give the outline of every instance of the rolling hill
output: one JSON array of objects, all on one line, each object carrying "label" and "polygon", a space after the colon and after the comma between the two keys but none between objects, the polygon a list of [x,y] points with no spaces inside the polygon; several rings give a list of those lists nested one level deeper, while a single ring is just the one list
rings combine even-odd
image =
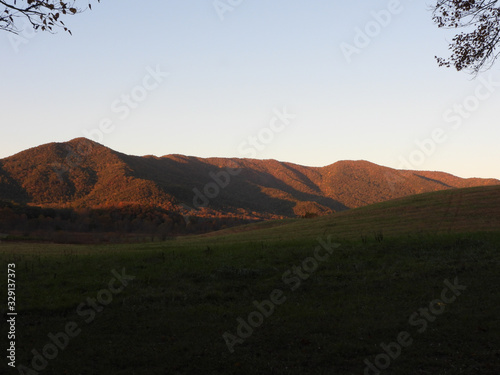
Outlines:
[{"label": "rolling hill", "polygon": [[84,138],[79,138],[65,143],[52,143],[33,148],[0,160],[0,200],[47,207],[85,207],[114,206],[126,204],[153,205],[170,211],[206,217],[232,217],[250,219],[266,219],[289,218],[311,214],[323,215],[425,192],[477,186],[498,185],[500,181],[495,179],[463,179],[446,173],[402,170],[397,170],[381,166],[365,161],[340,161],[324,167],[309,167],[273,160],[264,160],[229,158],[201,158],[181,155],[153,156],[140,157],[123,154]]},{"label": "rolling hill", "polygon": [[[294,219],[267,221],[202,236],[185,236],[167,241],[138,244],[72,245],[0,242],[0,262],[5,265],[17,263],[16,306],[23,324],[17,335],[17,362],[30,367],[37,353],[46,353],[54,331],[70,322],[82,328],[81,333],[56,360],[46,360],[49,374],[70,373],[76,367],[81,374],[155,374],[381,374],[371,366],[382,363],[383,373],[411,375],[434,374],[467,374],[498,375],[500,371],[499,333],[500,321],[498,317],[500,274],[500,185],[425,193],[312,219]],[[123,288],[106,300],[102,296],[116,270],[124,275]],[[396,358],[379,360],[400,342],[401,332],[411,338],[411,345],[398,346]],[[0,287],[7,289],[9,280],[3,278]]]},{"label": "rolling hill", "polygon": [[371,205],[308,220],[297,219],[269,221],[232,228],[197,236],[202,242],[211,237],[215,241],[239,243],[250,242],[257,238],[261,241],[314,241],[318,236],[331,235],[338,239],[352,240],[369,239],[381,239],[385,236],[393,237],[444,234],[462,234],[480,232],[500,232],[500,186],[485,186],[424,193]]}]

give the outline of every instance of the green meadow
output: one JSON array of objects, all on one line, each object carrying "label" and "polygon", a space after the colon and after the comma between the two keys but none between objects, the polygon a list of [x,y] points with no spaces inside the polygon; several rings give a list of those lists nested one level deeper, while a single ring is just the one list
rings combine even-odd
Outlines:
[{"label": "green meadow", "polygon": [[[0,285],[5,302],[2,311],[7,312],[7,264],[15,264],[16,285],[15,368],[8,366],[9,359],[3,358],[2,373],[17,374],[345,374],[467,374],[500,374],[500,292],[500,237],[498,188],[473,188],[419,195],[319,218],[260,223],[201,236],[184,237],[162,242],[116,245],[72,245],[0,242],[0,264],[4,273]],[[8,325],[2,324],[2,348],[9,348]]]}]

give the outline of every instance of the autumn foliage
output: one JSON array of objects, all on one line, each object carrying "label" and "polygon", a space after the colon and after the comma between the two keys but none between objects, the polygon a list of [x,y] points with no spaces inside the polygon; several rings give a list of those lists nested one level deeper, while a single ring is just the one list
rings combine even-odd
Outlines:
[{"label": "autumn foliage", "polygon": [[[245,223],[263,220],[320,216],[419,193],[464,187],[500,184],[496,179],[463,179],[446,173],[390,169],[365,161],[340,161],[325,167],[308,167],[272,160],[210,158],[206,159],[177,155],[137,157],[120,153],[84,138],[79,138],[66,143],[52,143],[33,148],[0,160],[0,201],[4,201],[0,214],[0,233],[21,235],[28,234],[40,238],[55,239],[70,236],[63,233],[85,234],[92,240],[109,237],[126,241],[135,236],[162,239],[189,233],[202,233]],[[236,173],[228,174],[229,167]]]}]

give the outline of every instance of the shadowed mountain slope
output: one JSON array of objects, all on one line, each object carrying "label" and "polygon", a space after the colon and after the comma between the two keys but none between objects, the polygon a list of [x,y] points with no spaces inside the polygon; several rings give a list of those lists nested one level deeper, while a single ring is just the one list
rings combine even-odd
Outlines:
[{"label": "shadowed mountain slope", "polygon": [[130,203],[152,205],[187,214],[196,212],[197,216],[255,218],[265,219],[302,216],[308,213],[322,215],[419,193],[458,188],[500,184],[497,179],[463,179],[446,173],[438,172],[396,170],[364,161],[340,161],[325,167],[309,167],[273,160],[264,160],[229,158],[202,158],[177,155],[137,157],[117,152],[83,137],[64,143],[52,143],[33,148],[0,160],[0,200],[54,207],[85,207],[110,206]]}]

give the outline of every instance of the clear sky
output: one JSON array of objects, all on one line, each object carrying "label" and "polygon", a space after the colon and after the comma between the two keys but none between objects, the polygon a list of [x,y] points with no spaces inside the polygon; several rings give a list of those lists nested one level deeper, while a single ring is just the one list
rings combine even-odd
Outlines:
[{"label": "clear sky", "polygon": [[0,87],[2,122],[0,158],[43,143],[62,142],[86,135],[115,150],[134,155],[155,155],[180,154],[204,157],[251,157],[284,161],[311,166],[324,166],[340,160],[365,160],[395,168],[447,171],[461,177],[500,177],[500,128],[498,124],[498,101],[500,97],[500,64],[474,80],[470,75],[437,66],[434,55],[446,56],[451,33],[437,28],[432,22],[430,7],[433,1],[391,0],[387,1],[225,0],[158,1],[102,0],[100,4],[92,2],[93,10],[64,19],[74,35],[24,32],[18,39],[4,32],[0,37],[2,83]]}]

